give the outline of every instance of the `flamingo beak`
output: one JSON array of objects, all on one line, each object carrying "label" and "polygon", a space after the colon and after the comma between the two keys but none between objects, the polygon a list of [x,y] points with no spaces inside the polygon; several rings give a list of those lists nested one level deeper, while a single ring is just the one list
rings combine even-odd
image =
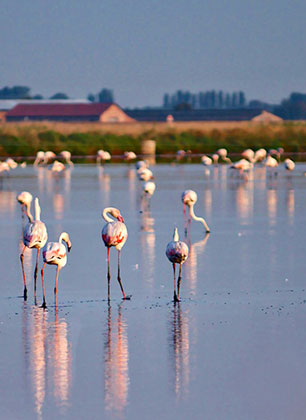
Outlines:
[{"label": "flamingo beak", "polygon": [[68,251],[69,253],[72,247],[71,242],[68,246]]},{"label": "flamingo beak", "polygon": [[117,218],[118,221],[124,223],[124,220],[122,216],[120,214]]}]

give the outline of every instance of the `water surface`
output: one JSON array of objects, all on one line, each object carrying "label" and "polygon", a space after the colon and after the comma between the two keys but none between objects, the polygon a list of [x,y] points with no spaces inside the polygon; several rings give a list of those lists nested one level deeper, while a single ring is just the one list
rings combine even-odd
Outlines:
[{"label": "water surface", "polygon": [[[0,287],[0,419],[51,419],[55,418],[118,419],[184,419],[188,418],[220,420],[270,419],[304,419],[306,379],[306,292],[305,275],[306,192],[305,164],[299,164],[290,176],[281,167],[277,177],[268,174],[264,168],[256,167],[246,182],[231,174],[226,165],[206,170],[200,165],[157,165],[153,167],[157,187],[148,211],[141,212],[140,187],[132,165],[118,165],[99,167],[92,165],[76,166],[56,179],[47,168],[19,168],[2,180],[0,195],[1,270]],[[15,197],[23,189],[39,197],[50,241],[56,241],[63,230],[69,232],[73,244],[67,265],[60,273],[57,306],[54,305],[53,292],[56,269],[46,266],[46,295],[48,307],[45,311],[33,302],[33,275],[36,251],[26,250],[25,262],[29,296],[27,303],[21,298],[23,287],[19,257],[22,231],[21,211]],[[184,221],[180,195],[184,189],[192,189],[199,193],[195,213],[206,218],[212,232],[205,237],[203,225],[192,221],[190,235],[186,240],[190,246],[190,256],[183,268],[180,303],[174,305],[172,268],[164,253],[176,225],[184,239]],[[117,251],[111,249],[111,302],[107,303],[106,250],[101,240],[102,208],[112,205],[120,209],[128,229],[129,237],[122,251],[121,275],[126,294],[132,294],[131,301],[123,301],[116,277]],[[42,299],[40,277],[38,287],[39,305]]]}]

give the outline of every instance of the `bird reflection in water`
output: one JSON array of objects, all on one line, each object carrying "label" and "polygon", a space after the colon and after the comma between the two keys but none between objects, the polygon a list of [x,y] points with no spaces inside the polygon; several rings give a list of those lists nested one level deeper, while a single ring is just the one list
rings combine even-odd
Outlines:
[{"label": "bird reflection in water", "polygon": [[151,215],[150,211],[146,211],[141,213],[139,218],[140,222],[140,237],[142,257],[142,261],[146,261],[146,278],[151,285],[153,285],[153,281],[154,277],[153,277],[155,269],[155,241],[156,241],[154,225],[155,224],[155,220]]},{"label": "bird reflection in water", "polygon": [[29,354],[25,354],[25,360],[31,380],[33,389],[34,408],[38,419],[42,419],[44,403],[47,396],[52,395],[55,401],[55,405],[60,409],[60,414],[68,406],[71,384],[71,346],[68,339],[68,327],[65,319],[59,318],[58,314],[57,307],[54,308],[54,322],[49,317],[49,312],[37,307],[28,307],[24,303],[24,311],[23,322],[27,325],[23,325],[24,347]]},{"label": "bird reflection in water", "polygon": [[0,190],[0,214],[5,214],[5,218],[13,217],[15,212],[15,210],[17,203],[16,196],[16,192],[14,191],[6,191],[2,190],[1,192]]},{"label": "bird reflection in water", "polygon": [[237,184],[236,195],[236,204],[239,216],[242,221],[243,225],[253,217],[254,199],[254,184],[252,183]]},{"label": "bird reflection in water", "polygon": [[110,183],[111,180],[110,175],[104,172],[104,167],[102,166],[97,166],[98,175],[99,187],[100,190],[103,194],[103,196],[106,202],[109,202]]},{"label": "bird reflection in water", "polygon": [[267,201],[267,206],[269,221],[270,226],[274,226],[276,224],[277,210],[277,205],[278,197],[276,187],[277,189],[277,184],[271,181],[267,185],[267,191],[266,189],[267,197],[266,195]]},{"label": "bird reflection in water", "polygon": [[104,371],[104,381],[105,389],[104,394],[106,409],[110,411],[114,411],[121,415],[126,406],[128,398],[129,382],[128,362],[129,362],[128,344],[127,329],[127,325],[122,315],[122,303],[118,305],[117,313],[114,319],[112,319],[112,308],[109,302],[108,307],[107,328],[105,333],[104,350],[104,362],[105,366]]},{"label": "bird reflection in water", "polygon": [[286,203],[287,211],[289,219],[289,224],[292,225],[293,225],[294,221],[295,205],[295,191],[291,185],[291,188],[287,189],[286,194]]},{"label": "bird reflection in water", "polygon": [[171,381],[173,384],[173,388],[177,398],[181,398],[188,394],[190,378],[190,347],[189,326],[188,311],[183,312],[181,309],[180,302],[175,302],[172,311],[171,309],[169,344],[170,353],[171,371],[172,376]]},{"label": "bird reflection in water", "polygon": [[189,247],[189,255],[187,260],[185,263],[186,283],[189,288],[192,292],[196,291],[198,277],[197,279],[198,258],[200,256],[202,259],[205,247],[211,233],[207,233],[203,239],[199,241],[192,244],[189,237],[188,245]]}]

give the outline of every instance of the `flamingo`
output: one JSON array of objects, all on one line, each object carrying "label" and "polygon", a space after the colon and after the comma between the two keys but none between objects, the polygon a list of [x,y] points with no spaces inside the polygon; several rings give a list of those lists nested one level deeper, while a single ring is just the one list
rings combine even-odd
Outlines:
[{"label": "flamingo", "polygon": [[156,187],[155,183],[151,181],[148,181],[144,183],[143,188],[143,198],[146,197],[147,197],[147,208],[149,208],[149,206],[150,200],[155,191]]},{"label": "flamingo", "polygon": [[103,162],[107,160],[110,160],[111,158],[111,157],[110,153],[101,149],[97,151],[97,159],[96,157],[97,163],[100,163],[102,159]]},{"label": "flamingo", "polygon": [[198,217],[195,215],[194,210],[194,206],[197,200],[197,194],[195,191],[191,190],[185,190],[182,194],[181,199],[184,205],[184,209],[185,229],[185,234],[187,234],[186,212],[186,204],[189,208],[189,226],[191,222],[191,217],[196,221],[202,222],[204,226],[207,234],[211,231],[207,224],[204,218]]},{"label": "flamingo", "polygon": [[27,214],[27,211],[26,213],[25,208],[31,209],[30,208],[33,197],[32,194],[26,191],[22,191],[24,192],[19,193],[16,198],[19,203],[21,204],[21,208],[23,217],[24,217],[24,214],[23,213]]},{"label": "flamingo", "polygon": [[[187,244],[184,242],[179,240],[179,235],[176,227],[174,230],[173,240],[168,243],[166,249],[166,255],[169,260],[173,265],[174,277],[174,301],[179,303],[179,297],[181,278],[181,271],[182,265],[188,257],[189,250]],[[176,268],[175,263],[180,265],[178,278],[177,285],[177,294],[176,291]]]},{"label": "flamingo", "polygon": [[9,165],[10,169],[15,169],[18,165],[18,163],[14,160],[11,158],[7,158],[6,161],[7,164]]},{"label": "flamingo", "polygon": [[52,165],[51,170],[54,173],[59,173],[65,170],[65,165],[61,162],[60,162],[57,160],[55,160]]},{"label": "flamingo", "polygon": [[251,149],[248,149],[244,150],[241,154],[241,156],[245,159],[246,159],[251,162],[255,162],[254,161],[255,152]]},{"label": "flamingo", "polygon": [[219,155],[216,153],[215,152],[212,156],[212,158],[215,166],[216,165],[218,164]]},{"label": "flamingo", "polygon": [[71,160],[71,154],[70,152],[65,150],[66,151],[61,151],[59,155],[65,160],[66,160],[66,161],[71,167],[74,166],[73,162]]},{"label": "flamingo", "polygon": [[40,207],[38,198],[35,198],[35,218],[34,222],[31,212],[30,214],[30,206],[27,207],[27,214],[29,222],[25,227],[23,235],[23,241],[24,247],[20,257],[22,268],[23,277],[24,283],[24,300],[28,299],[27,298],[27,291],[23,260],[26,247],[31,248],[29,249],[36,248],[37,250],[37,256],[35,269],[34,274],[34,290],[35,304],[36,302],[36,287],[39,253],[40,249],[43,248],[47,241],[48,236],[46,226],[40,219],[41,208]]},{"label": "flamingo", "polygon": [[179,160],[183,159],[185,157],[186,153],[186,151],[184,150],[178,150],[176,153],[176,159]]},{"label": "flamingo", "polygon": [[248,171],[253,167],[253,163],[246,159],[241,159],[230,166],[231,169],[234,169],[239,171],[241,175],[242,175],[244,171]]},{"label": "flamingo", "polygon": [[254,158],[254,162],[259,162],[263,161],[266,157],[267,155],[267,151],[263,148],[258,149],[255,153]]},{"label": "flamingo", "polygon": [[149,180],[154,178],[151,170],[147,168],[141,168],[137,170],[138,179],[142,181],[149,181]]},{"label": "flamingo", "polygon": [[65,266],[67,262],[67,256],[66,249],[63,243],[63,241],[66,243],[69,253],[71,248],[71,242],[68,233],[62,232],[59,238],[59,242],[49,242],[44,246],[43,251],[43,259],[44,263],[41,272],[42,281],[43,297],[43,302],[42,307],[46,308],[45,292],[44,281],[44,271],[46,264],[52,265],[56,265],[57,267],[55,285],[54,291],[55,297],[55,302],[57,297],[57,287],[59,272],[59,270]]},{"label": "flamingo", "polygon": [[274,175],[277,175],[277,173],[276,169],[278,165],[278,161],[270,155],[269,154],[265,161],[265,166],[269,168],[275,168],[275,172]]},{"label": "flamingo", "polygon": [[41,151],[38,151],[36,155],[36,158],[34,162],[34,166],[36,166],[40,163],[44,162],[45,156],[45,152]]},{"label": "flamingo", "polygon": [[295,167],[295,165],[294,161],[290,160],[292,159],[287,158],[286,160],[285,158],[284,165],[285,169],[289,171],[293,171]]},{"label": "flamingo", "polygon": [[205,155],[204,155],[201,157],[201,161],[204,166],[210,166],[212,163],[212,159],[209,157]]},{"label": "flamingo", "polygon": [[46,153],[45,151],[44,158],[44,162],[42,163],[46,164],[53,160],[54,158],[55,160],[56,155],[55,153],[51,151],[47,151]]},{"label": "flamingo", "polygon": [[124,154],[124,159],[127,161],[133,160],[137,158],[136,154],[132,151],[125,151]]},{"label": "flamingo", "polygon": [[139,160],[141,161],[136,162],[135,167],[136,167],[136,171],[137,171],[142,168],[143,169],[145,169],[149,167],[149,166],[148,162],[144,160]]},{"label": "flamingo", "polygon": [[227,149],[223,148],[219,148],[221,149],[218,149],[216,153],[218,154],[220,158],[229,163],[231,163],[231,160],[227,157],[228,151],[227,153]]},{"label": "flamingo", "polygon": [[[108,270],[108,300],[110,300],[110,249],[113,245],[118,251],[118,272],[117,279],[119,283],[123,296],[123,300],[130,299],[130,296],[126,296],[121,282],[120,271],[120,260],[121,250],[127,239],[128,235],[126,225],[124,224],[124,220],[120,212],[117,208],[111,207],[106,207],[103,211],[102,216],[107,223],[102,230],[102,238],[104,243],[107,248]],[[115,218],[117,220],[113,220],[109,215]]]}]

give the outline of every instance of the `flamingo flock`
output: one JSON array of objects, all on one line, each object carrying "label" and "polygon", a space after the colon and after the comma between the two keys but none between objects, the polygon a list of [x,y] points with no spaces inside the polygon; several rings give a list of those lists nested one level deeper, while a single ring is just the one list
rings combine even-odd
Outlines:
[{"label": "flamingo flock", "polygon": [[[28,291],[24,265],[24,254],[26,249],[36,249],[37,253],[34,274],[34,301],[37,302],[37,279],[40,251],[42,250],[43,265],[41,271],[43,298],[42,308],[46,308],[46,301],[44,279],[45,265],[53,265],[57,267],[55,280],[54,295],[56,302],[59,271],[67,264],[67,253],[71,248],[71,241],[68,232],[62,232],[57,242],[47,242],[48,238],[47,227],[41,219],[41,210],[38,197],[34,199],[34,218],[31,212],[31,207],[33,200],[32,194],[23,190],[16,198],[21,207],[22,217],[28,217],[28,222],[23,229],[23,247],[20,257],[23,281],[23,298],[27,301]],[[128,232],[122,216],[120,210],[114,207],[105,207],[102,212],[102,216],[106,223],[103,227],[101,235],[103,242],[107,249],[107,280],[108,300],[110,300],[111,279],[110,264],[110,250],[113,246],[118,252],[118,262],[117,279],[124,300],[129,300],[132,295],[126,295],[123,286],[121,276],[121,251],[128,238]],[[206,155],[201,157],[201,161],[204,166],[218,165],[219,159],[230,164],[229,168],[236,171],[241,176],[251,171],[255,164],[260,164],[276,175],[284,150],[280,148],[267,151],[262,148],[255,151],[246,148],[241,154],[241,159],[233,163],[229,157],[226,148],[221,148],[210,156]],[[180,301],[180,287],[182,275],[182,266],[188,257],[189,250],[187,244],[179,239],[178,229],[175,227],[172,241],[166,245],[166,256],[173,266],[174,278],[174,302]],[[202,224],[206,235],[210,233],[210,229],[204,217],[197,216],[193,210],[198,198],[196,191],[187,188],[181,195],[183,206],[185,233],[186,238],[190,235],[191,219]],[[135,165],[135,172],[140,182],[142,194],[141,198],[146,204],[146,210],[149,211],[150,201],[156,189],[153,172],[149,167],[149,162],[145,160],[138,160]],[[33,166],[52,164],[49,168],[53,173],[58,174],[66,169],[65,164],[56,159],[56,155],[50,151],[44,152],[39,150]],[[103,150],[97,150],[97,164],[111,159],[110,153]],[[1,163],[4,171],[17,168],[18,164],[9,157],[5,162]],[[71,153],[66,150],[57,155],[73,168]],[[283,163],[286,171],[291,172],[295,169],[295,162],[287,157]],[[134,160],[138,157],[133,151],[124,152],[124,160],[129,161]],[[180,150],[177,154],[178,160],[187,154]],[[180,264],[178,277],[176,281],[176,264]],[[187,206],[189,213],[187,217]]]}]

